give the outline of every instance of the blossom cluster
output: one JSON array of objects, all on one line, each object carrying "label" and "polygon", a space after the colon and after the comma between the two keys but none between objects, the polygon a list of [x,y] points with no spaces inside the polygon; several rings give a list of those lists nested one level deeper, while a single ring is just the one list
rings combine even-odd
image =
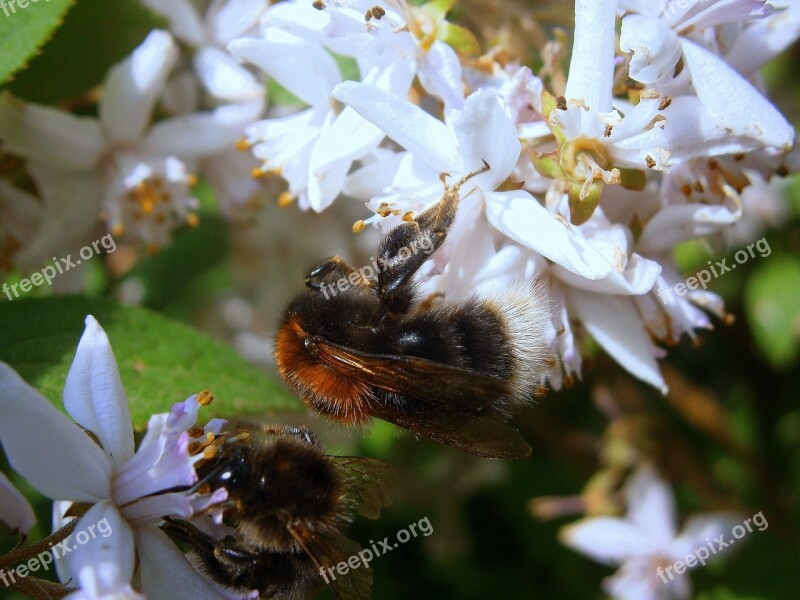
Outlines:
[{"label": "blossom cluster", "polygon": [[[538,75],[519,58],[499,48],[481,48],[475,34],[447,19],[455,0],[433,0],[420,6],[401,0],[289,0],[272,5],[265,0],[141,0],[168,19],[169,31],[153,31],[135,52],[108,72],[96,118],[80,117],[52,108],[25,103],[5,92],[0,98],[0,134],[6,151],[24,157],[41,199],[0,180],[0,207],[8,216],[0,231],[0,263],[31,270],[62,248],[88,238],[100,215],[111,233],[158,248],[168,242],[173,228],[197,222],[192,187],[199,174],[215,188],[221,211],[229,217],[257,204],[267,176],[280,175],[288,185],[278,203],[320,212],[342,197],[364,201],[368,208],[353,229],[371,225],[383,232],[440,199],[442,172],[458,178],[488,162],[490,170],[470,181],[448,239],[421,271],[421,289],[450,295],[501,291],[517,280],[539,278],[546,283],[552,311],[552,343],[559,360],[545,376],[556,389],[581,376],[583,340],[589,334],[624,368],[658,389],[667,390],[657,362],[667,346],[725,316],[722,299],[708,290],[696,290],[670,303],[661,294],[681,281],[671,250],[681,242],[701,238],[718,250],[727,243],[750,242],[781,210],[778,177],[790,171],[794,130],[765,94],[759,70],[799,36],[800,10],[796,2],[748,0],[650,3],[631,0],[576,1],[573,45],[568,73],[561,72],[559,40],[554,39],[539,58],[544,65]],[[266,81],[291,93],[304,108],[266,105]]]}]

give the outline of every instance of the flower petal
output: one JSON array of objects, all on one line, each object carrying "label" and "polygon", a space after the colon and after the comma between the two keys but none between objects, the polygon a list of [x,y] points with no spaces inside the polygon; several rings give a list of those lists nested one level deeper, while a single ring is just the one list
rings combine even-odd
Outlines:
[{"label": "flower petal", "polygon": [[335,61],[323,47],[293,34],[270,27],[265,29],[263,39],[253,39],[245,38],[234,40],[228,45],[228,50],[234,55],[255,65],[300,99],[312,106],[318,106],[328,102],[329,94],[336,84],[341,81],[341,74]]},{"label": "flower petal", "polygon": [[[30,481],[32,485],[45,495],[54,499],[66,499],[83,502],[96,502],[109,497],[111,469],[107,456],[87,434],[63,415],[46,399],[27,383],[6,363],[0,361],[0,441],[12,467]],[[42,440],[47,440],[48,446],[42,446]]]},{"label": "flower petal", "polygon": [[461,66],[457,53],[447,44],[437,40],[433,44],[428,52],[423,54],[419,61],[419,70],[418,74],[421,84],[430,94],[440,97],[444,103],[446,110],[461,108],[464,100],[461,73]]},{"label": "flower petal", "polygon": [[391,93],[372,85],[350,81],[345,81],[334,88],[332,95],[352,108],[369,121],[378,127],[397,143],[411,152],[419,159],[430,164],[433,168],[443,171],[457,171],[462,167],[457,144],[446,125],[417,106]]},{"label": "flower petal", "polygon": [[647,540],[642,533],[629,523],[622,519],[609,517],[590,517],[578,521],[562,529],[559,534],[560,541],[565,545],[589,557],[596,562],[612,565],[619,564],[629,557],[646,554],[650,547]]},{"label": "flower petal", "polygon": [[790,150],[794,137],[794,129],[773,104],[758,92],[751,84],[719,57],[695,43],[682,37],[681,41],[684,59],[695,89],[704,106],[720,123],[729,128],[734,134],[758,140],[765,145],[781,149]]},{"label": "flower petal", "polygon": [[195,55],[193,59],[196,73],[204,86],[214,97],[227,101],[239,102],[257,99],[264,96],[265,92],[264,86],[254,77],[252,73],[230,54],[217,48],[203,47]]},{"label": "flower petal", "polygon": [[136,141],[145,129],[150,119],[156,101],[165,88],[166,81],[179,55],[178,49],[170,34],[164,31],[155,30],[151,32],[129,57],[112,67],[105,79],[105,92],[99,108],[100,119],[110,139],[116,143]]},{"label": "flower petal", "polygon": [[96,119],[76,116],[53,108],[23,102],[15,98],[10,93],[4,92],[0,94],[0,135],[5,150],[29,159],[36,160],[66,171],[83,171],[93,169],[99,158],[106,148],[106,143],[101,126]]},{"label": "flower petal", "polygon": [[743,519],[742,515],[731,513],[715,513],[711,514],[703,514],[690,517],[686,522],[679,536],[673,541],[669,555],[672,559],[679,560],[698,549],[709,544],[708,539],[716,540],[720,535],[724,535],[724,540],[733,543],[732,530],[738,526],[744,531],[748,531],[742,523]]},{"label": "flower petal", "polygon": [[529,194],[523,191],[486,193],[486,210],[489,221],[493,226],[512,239],[538,252],[550,260],[587,279],[599,279],[606,276],[613,270],[613,266],[591,246],[580,230],[558,219]]},{"label": "flower petal", "polygon": [[20,532],[25,536],[34,524],[36,520],[32,507],[28,501],[2,472],[0,472],[0,520],[11,528],[12,533]]},{"label": "flower petal", "polygon": [[645,17],[641,15],[632,14],[625,17],[622,21],[620,40],[620,49],[626,53],[633,52],[629,70],[631,78],[644,84],[652,84],[666,78],[673,76],[677,64],[681,56],[681,48],[678,36],[662,20]]},{"label": "flower petal", "polygon": [[227,596],[214,588],[198,571],[194,569],[177,547],[162,531],[155,527],[148,527],[137,531],[135,535],[141,563],[142,592],[149,598],[170,598],[174,597],[191,598],[195,600],[227,600]]},{"label": "flower petal", "polygon": [[642,252],[657,254],[670,250],[683,241],[713,234],[728,229],[731,225],[739,220],[742,214],[741,207],[734,211],[725,206],[696,204],[677,204],[663,207],[647,224],[641,236],[637,246]]},{"label": "flower petal", "polygon": [[89,598],[100,598],[117,594],[125,594],[130,597],[131,589],[130,584],[135,565],[134,542],[133,532],[116,507],[111,501],[103,501],[92,506],[78,522],[74,533],[68,538],[70,547],[74,548],[66,557],[67,568],[74,582],[79,584],[81,591]]},{"label": "flower petal", "polygon": [[583,99],[592,110],[583,112],[582,120],[584,124],[588,121],[596,119],[596,113],[602,113],[611,111],[612,87],[616,30],[615,25],[617,0],[576,0],[575,9],[575,27],[573,48],[565,94],[566,99]]},{"label": "flower petal", "polygon": [[666,393],[667,388],[655,358],[657,350],[651,341],[640,316],[630,300],[619,297],[569,290],[567,300],[588,331],[607,352],[624,368],[635,376]]},{"label": "flower petal", "polygon": [[520,154],[520,145],[515,127],[503,109],[494,91],[489,89],[481,89],[470,95],[466,100],[462,110],[453,113],[452,126],[459,143],[463,171],[472,171],[481,167],[485,160],[492,168],[487,172],[475,177],[472,181],[487,192],[492,191],[509,176],[516,164]]},{"label": "flower petal", "polygon": [[134,440],[128,403],[120,377],[118,367],[108,337],[95,318],[90,315],[85,318],[85,328],[67,377],[64,392],[64,407],[77,423],[95,434],[105,451],[109,454],[112,465],[116,468],[128,461],[134,454]]},{"label": "flower petal", "polygon": [[626,491],[627,511],[626,517],[631,524],[644,533],[662,549],[666,548],[676,535],[676,511],[672,489],[656,472],[651,466],[647,465],[639,468],[627,483]]},{"label": "flower petal", "polygon": [[141,0],[142,4],[167,17],[171,30],[179,40],[193,46],[199,46],[204,40],[204,27],[199,14],[190,0]]},{"label": "flower petal", "polygon": [[752,24],[742,31],[736,39],[730,51],[725,57],[725,61],[746,77],[753,75],[763,66],[791,45],[800,35],[800,4],[792,1],[788,6],[766,19],[762,19]]}]

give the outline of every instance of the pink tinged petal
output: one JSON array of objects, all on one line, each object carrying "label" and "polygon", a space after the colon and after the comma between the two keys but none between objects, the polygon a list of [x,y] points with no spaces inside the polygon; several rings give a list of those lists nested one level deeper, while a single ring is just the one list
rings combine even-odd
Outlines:
[{"label": "pink tinged petal", "polygon": [[128,57],[113,67],[108,74],[105,81],[105,93],[99,108],[100,119],[110,139],[115,143],[132,142],[137,140],[145,129],[150,119],[155,104],[165,87],[167,79],[179,55],[178,48],[169,33],[156,30],[149,34],[142,44]]},{"label": "pink tinged petal", "polygon": [[263,108],[263,101],[259,99],[249,102],[221,106],[212,111],[202,112],[168,119],[160,122],[151,129],[142,143],[141,148],[146,151],[161,156],[180,156],[184,158],[193,158],[212,155],[232,148],[237,140],[243,136],[246,127],[262,116]]},{"label": "pink tinged petal", "polygon": [[609,112],[611,108],[615,42],[616,33],[615,26],[617,0],[577,0],[575,6],[575,28],[573,48],[565,94],[567,99],[583,99],[592,111],[583,111],[582,120],[584,124],[596,118],[596,112]]},{"label": "pink tinged petal", "polygon": [[198,416],[202,406],[197,400],[198,395],[194,394],[182,402],[174,404],[167,416],[166,425],[166,430],[171,432],[182,433],[193,427],[197,421]]},{"label": "pink tinged petal", "polygon": [[419,59],[419,70],[418,74],[421,84],[429,93],[442,99],[446,110],[462,108],[464,100],[464,94],[461,73],[461,64],[455,51],[447,44],[437,40],[433,44],[428,52]]},{"label": "pink tinged petal", "polygon": [[570,290],[568,302],[588,331],[597,341],[621,366],[640,379],[666,393],[667,388],[655,358],[657,350],[651,341],[640,316],[629,299],[611,296],[581,292]]},{"label": "pink tinged petal", "polygon": [[338,66],[332,57],[322,46],[287,32],[268,27],[264,32],[263,38],[257,39],[242,38],[232,41],[228,46],[228,50],[240,59],[250,62],[259,68],[296,96],[311,106],[319,106],[327,102],[330,91],[342,80]]},{"label": "pink tinged petal", "polygon": [[485,191],[492,191],[509,176],[516,164],[520,154],[520,145],[515,127],[501,106],[495,92],[489,89],[483,89],[475,92],[466,99],[463,110],[453,113],[452,126],[458,140],[463,171],[471,171],[481,168],[485,160],[491,167],[489,171],[476,177],[471,181]]},{"label": "pink tinged petal", "polygon": [[204,427],[204,434],[212,433],[214,435],[219,435],[227,424],[229,422],[225,419],[213,418],[208,421]]},{"label": "pink tinged petal", "polygon": [[666,583],[658,576],[656,562],[650,557],[638,557],[625,562],[619,570],[612,576],[604,580],[602,588],[613,600],[678,600],[682,598],[688,598],[688,594],[684,595],[682,590],[688,586],[688,576],[672,574],[675,578],[671,582],[665,573]]},{"label": "pink tinged petal", "polygon": [[195,69],[204,87],[215,97],[227,101],[243,102],[260,98],[265,94],[264,86],[254,77],[252,73],[231,55],[217,48],[209,47],[203,47],[193,57]]},{"label": "pink tinged petal", "polygon": [[102,154],[106,149],[106,142],[101,126],[95,119],[75,116],[53,108],[23,102],[15,98],[10,93],[4,92],[0,94],[0,136],[5,150],[29,159],[35,160],[65,171],[84,171],[93,169]]},{"label": "pink tinged petal", "polygon": [[[688,518],[680,535],[672,542],[668,556],[676,560],[680,560],[702,547],[708,548],[710,540],[715,540],[722,535],[724,541],[728,542],[735,539],[732,530],[738,526],[736,535],[747,535],[749,532],[743,523],[744,519],[743,515],[731,513],[715,513],[698,515]],[[751,519],[750,528],[754,531],[758,531],[757,526],[753,524]],[[715,550],[717,545],[712,541],[712,546]]]},{"label": "pink tinged petal", "polygon": [[675,537],[676,533],[676,511],[673,493],[668,483],[661,479],[651,466],[643,466],[638,469],[628,482],[626,489],[627,512],[626,519],[640,531],[647,535],[659,549],[665,550]]},{"label": "pink tinged petal", "polygon": [[433,117],[417,106],[391,93],[368,84],[347,81],[337,85],[332,94],[336,98],[351,107],[357,112],[382,130],[397,143],[414,154],[416,158],[441,171],[456,171],[462,167],[457,144],[446,125]]},{"label": "pink tinged petal", "polygon": [[0,521],[6,524],[11,529],[12,533],[18,532],[24,535],[29,531],[36,521],[31,505],[4,474],[0,471]]},{"label": "pink tinged petal", "polygon": [[686,14],[686,18],[680,23],[681,29],[704,29],[728,23],[737,23],[751,19],[767,17],[773,13],[774,8],[764,0],[718,0],[711,3],[694,3]]},{"label": "pink tinged petal", "polygon": [[74,533],[68,538],[70,547],[76,548],[65,557],[67,568],[73,580],[89,598],[99,598],[117,593],[130,592],[130,584],[135,564],[134,537],[131,528],[111,501],[103,501],[94,505],[78,522]]},{"label": "pink tinged petal", "polygon": [[725,57],[725,61],[745,77],[749,77],[792,44],[800,35],[800,4],[795,2],[786,8],[777,12],[769,18],[755,22],[742,31],[735,41],[730,51]]},{"label": "pink tinged petal", "polygon": [[529,194],[523,191],[495,192],[486,194],[486,210],[489,221],[493,226],[512,239],[536,251],[547,258],[582,277],[589,279],[600,279],[608,275],[613,269],[613,265],[594,249],[578,228],[558,219]]},{"label": "pink tinged petal", "polygon": [[[122,507],[138,499],[173,488],[193,485],[197,480],[193,459],[188,453],[189,439],[187,432],[181,434],[169,433],[161,435],[158,443],[151,446],[144,452],[140,452],[121,469],[115,473],[112,490],[114,499]],[[152,450],[155,446],[159,451],[156,456]]]},{"label": "pink tinged petal", "polygon": [[647,224],[637,246],[642,252],[647,253],[657,254],[670,250],[683,241],[713,234],[726,230],[733,224],[739,220],[742,213],[740,206],[735,211],[725,206],[715,205],[685,204],[664,206]]},{"label": "pink tinged petal", "polygon": [[763,96],[744,78],[735,71],[723,60],[706,49],[682,37],[681,41],[685,62],[690,74],[694,88],[706,109],[722,124],[730,129],[736,135],[757,140],[765,145],[785,150],[790,149],[794,138],[794,129],[772,103]]},{"label": "pink tinged petal", "polygon": [[650,547],[648,540],[642,533],[629,523],[622,519],[609,517],[590,517],[578,521],[562,529],[559,534],[561,543],[587,556],[596,562],[611,565],[619,564],[630,557],[648,554]]},{"label": "pink tinged petal", "polygon": [[134,442],[130,414],[126,397],[119,374],[118,367],[108,337],[97,321],[90,315],[85,318],[85,328],[67,377],[64,392],[64,406],[76,422],[96,435],[105,451],[109,454],[112,465],[116,468],[128,461],[134,454]]},{"label": "pink tinged petal", "polygon": [[136,532],[136,545],[139,551],[141,566],[142,591],[149,598],[191,598],[195,600],[223,600],[228,597],[214,588],[210,582],[195,570],[178,548],[162,531],[154,527],[148,527]]},{"label": "pink tinged petal", "polygon": [[138,527],[150,524],[156,524],[167,516],[185,519],[190,518],[194,513],[190,496],[184,492],[175,492],[173,493],[159,494],[138,500],[121,508],[122,513],[127,521]]},{"label": "pink tinged petal", "polygon": [[[0,362],[0,432],[0,441],[12,467],[27,479],[36,488],[48,497],[84,502],[94,502],[109,498],[111,469],[109,459],[103,451],[86,433],[57,410],[51,403],[28,384],[6,363]],[[43,446],[42,440],[47,440],[47,446]]]},{"label": "pink tinged petal", "polygon": [[155,11],[167,17],[171,30],[178,39],[192,46],[199,46],[204,40],[204,26],[197,11],[190,0],[141,0],[144,5]]},{"label": "pink tinged petal", "polygon": [[671,78],[674,74],[675,68],[681,56],[681,48],[678,36],[661,20],[632,14],[625,17],[622,21],[620,40],[620,49],[626,53],[633,52],[629,70],[631,78],[644,84],[652,84],[666,78]]}]

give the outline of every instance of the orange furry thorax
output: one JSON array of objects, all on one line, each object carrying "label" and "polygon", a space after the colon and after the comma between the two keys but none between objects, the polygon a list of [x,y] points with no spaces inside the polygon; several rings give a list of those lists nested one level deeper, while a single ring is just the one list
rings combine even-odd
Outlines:
[{"label": "orange furry thorax", "polygon": [[291,316],[280,328],[276,336],[275,357],[280,374],[293,390],[300,394],[311,407],[331,418],[345,424],[361,424],[369,419],[368,399],[372,394],[369,386],[343,373],[332,365],[327,363],[306,342],[311,337],[303,328],[296,316]]}]

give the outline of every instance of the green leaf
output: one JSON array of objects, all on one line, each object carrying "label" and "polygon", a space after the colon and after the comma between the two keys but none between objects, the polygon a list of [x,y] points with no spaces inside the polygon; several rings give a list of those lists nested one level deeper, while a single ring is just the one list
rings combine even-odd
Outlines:
[{"label": "green leaf", "polygon": [[[16,95],[29,101],[48,104],[54,104],[64,101],[79,99],[93,87],[102,83],[109,67],[123,59],[140,44],[151,30],[165,27],[165,20],[143,8],[138,0],[80,0],[70,12],[53,39],[45,45],[40,56],[31,62],[30,68],[19,75],[8,88]],[[58,3],[66,4],[68,0],[50,0],[48,6]],[[0,33],[0,41],[5,38]]]},{"label": "green leaf", "polygon": [[108,300],[91,300],[80,297],[59,297],[0,302],[0,359],[12,365],[24,378],[58,406],[62,406],[62,389],[88,314],[93,315],[107,332],[118,363],[130,406],[133,423],[138,430],[144,428],[151,414],[168,411],[172,405],[201,390],[208,389],[216,397],[205,417],[231,418],[263,415],[271,412],[302,409],[302,403],[286,392],[280,384],[236,354],[230,347],[191,328],[145,309],[119,305]]},{"label": "green leaf", "polygon": [[769,261],[764,262],[750,277],[745,290],[745,306],[754,338],[774,366],[785,368],[790,366],[797,360],[800,349],[800,301],[800,258],[793,256],[776,256]]},{"label": "green leaf", "polygon": [[25,67],[27,63],[41,48],[63,21],[64,16],[75,0],[6,0],[0,6],[0,84],[7,82],[14,73]]}]

